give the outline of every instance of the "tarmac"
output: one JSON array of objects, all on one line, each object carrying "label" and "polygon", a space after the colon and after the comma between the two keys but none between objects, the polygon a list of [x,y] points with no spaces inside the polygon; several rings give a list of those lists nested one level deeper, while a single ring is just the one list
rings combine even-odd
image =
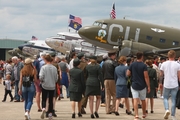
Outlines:
[{"label": "tarmac", "polygon": [[[24,115],[24,103],[22,102],[10,102],[10,98],[8,95],[7,98],[6,102],[2,102],[0,101],[0,120],[25,120]],[[71,116],[72,116],[71,104],[69,99],[68,98],[64,98],[59,101],[56,102],[56,108],[55,108],[57,116],[56,119],[54,116],[53,120],[72,120]],[[105,107],[99,107],[99,114],[100,118],[96,118],[94,119],[107,120],[134,120],[134,116],[132,115],[127,115],[125,112],[126,109],[124,108],[119,108],[119,110],[120,116],[115,116],[115,114],[106,114],[105,111]],[[164,112],[165,112],[163,104],[163,99],[159,98],[155,99],[154,100],[154,113],[149,113],[148,112],[147,118],[143,119],[146,120],[163,120]],[[37,112],[37,107],[35,99],[34,98],[34,103],[33,103],[30,115],[31,115],[31,120],[41,120],[40,116],[41,114],[41,112]],[[76,118],[74,119],[83,120],[90,120],[90,113],[89,106],[87,103],[86,114],[83,114],[83,117],[81,118],[78,117],[76,112]],[[0,100],[4,99],[3,98],[4,94],[4,87],[1,83],[0,86]],[[180,120],[180,113],[178,109],[177,108],[176,115],[177,120]],[[142,118],[142,111],[143,110],[139,109],[139,117]],[[12,94],[14,94],[14,90],[13,88]],[[148,111],[150,112],[150,106],[149,104],[149,109]],[[132,105],[130,101],[131,108],[132,110]],[[171,117],[169,115],[169,120],[170,120]],[[65,89],[63,87],[63,89],[65,93]],[[45,118],[45,120],[47,119],[49,118]],[[170,99],[169,102],[170,104]]]}]

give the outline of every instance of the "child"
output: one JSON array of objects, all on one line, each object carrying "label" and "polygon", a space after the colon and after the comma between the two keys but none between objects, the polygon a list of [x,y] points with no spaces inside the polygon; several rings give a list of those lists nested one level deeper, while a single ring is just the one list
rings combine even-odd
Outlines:
[{"label": "child", "polygon": [[8,93],[11,98],[11,102],[10,100],[11,103],[13,101],[13,97],[11,93],[11,75],[7,74],[6,76],[6,80],[3,81],[3,83],[5,86],[5,92],[4,99],[1,101],[4,102],[6,101],[7,94],[8,96]]}]

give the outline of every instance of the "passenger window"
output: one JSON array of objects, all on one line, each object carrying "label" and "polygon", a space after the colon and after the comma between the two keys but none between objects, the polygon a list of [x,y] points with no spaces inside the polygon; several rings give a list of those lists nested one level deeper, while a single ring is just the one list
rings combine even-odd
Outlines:
[{"label": "passenger window", "polygon": [[165,43],[166,40],[162,38],[160,38],[159,42],[164,43]]},{"label": "passenger window", "polygon": [[152,37],[150,36],[146,36],[147,41],[148,40],[152,40]]},{"label": "passenger window", "polygon": [[179,42],[177,41],[173,41],[172,45],[174,46],[179,45]]}]

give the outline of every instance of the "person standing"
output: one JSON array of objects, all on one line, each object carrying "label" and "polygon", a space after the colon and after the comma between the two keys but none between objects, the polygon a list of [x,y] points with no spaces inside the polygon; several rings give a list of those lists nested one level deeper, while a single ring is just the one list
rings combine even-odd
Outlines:
[{"label": "person standing", "polygon": [[[85,69],[87,65],[87,62],[86,64],[84,53],[80,52],[81,53],[78,53],[77,57],[80,61],[80,65],[78,66],[83,72],[84,76],[84,80],[86,83],[86,77],[87,79],[86,73],[86,69]],[[81,102],[82,103],[81,106],[81,112],[82,114],[86,114],[86,112],[84,108],[86,108],[87,104],[88,98],[89,97],[85,96],[85,89],[83,92],[83,96]]]},{"label": "person standing", "polygon": [[37,82],[35,82],[36,94],[36,101],[38,109],[37,111],[39,112],[43,112],[42,111],[40,104],[40,100],[41,90],[39,77],[40,67],[40,61],[38,60],[38,56],[36,55],[34,55],[34,60],[33,64],[36,69],[37,73]]},{"label": "person standing", "polygon": [[[59,95],[60,95],[60,91],[58,95],[58,91],[60,87],[61,74],[61,70],[59,65],[58,64],[55,60],[56,55],[53,51],[53,53],[50,53],[50,55],[52,58],[53,59],[52,64],[53,65],[56,67],[58,75],[58,81],[56,83],[56,88],[54,93],[53,104],[53,111],[52,115],[53,117],[57,117],[56,113],[55,112],[56,100]],[[48,113],[47,114],[48,116]]]},{"label": "person standing", "polygon": [[[59,64],[61,71],[61,78],[62,78],[60,82],[61,82],[61,85],[64,85],[66,88],[66,97],[69,98],[69,89],[68,91],[69,84],[69,80],[68,76],[69,72],[69,67],[64,56],[62,57],[61,58],[61,62]],[[63,98],[63,93],[62,96]],[[62,92],[62,89],[61,90]]]},{"label": "person standing", "polygon": [[12,61],[14,64],[11,74],[12,75],[11,80],[14,81],[15,85],[15,96],[14,97],[15,101],[13,102],[20,102],[20,95],[18,94],[19,88],[20,73],[20,72],[23,67],[23,63],[18,61],[18,57],[14,56],[13,58],[12,56]]},{"label": "person standing", "polygon": [[[113,52],[109,52],[108,55],[109,58],[103,63],[102,70],[103,77],[105,88],[105,93],[106,105],[105,109],[106,107],[106,114],[110,114],[115,112],[116,95],[116,88],[114,76],[115,67],[117,66],[117,62],[115,62],[116,54],[116,52],[112,51]],[[111,101],[111,97],[113,98],[112,101],[112,109],[110,106]]]},{"label": "person standing", "polygon": [[164,105],[165,110],[164,119],[168,119],[168,117],[170,114],[168,101],[170,94],[171,96],[171,103],[172,101],[171,108],[171,116],[172,120],[176,120],[175,116],[176,110],[176,97],[178,90],[179,86],[178,88],[178,78],[180,81],[180,64],[175,61],[176,54],[174,50],[170,50],[168,53],[168,56],[169,60],[168,60],[162,64],[160,69],[161,71],[161,77],[164,76],[164,84],[163,88],[164,87],[163,91]]},{"label": "person standing", "polygon": [[127,82],[128,80],[126,76],[126,71],[127,73],[128,66],[124,66],[126,65],[126,58],[125,56],[121,56],[118,61],[119,63],[119,67],[118,65],[115,69],[115,73],[116,89],[116,104],[115,115],[118,116],[119,114],[118,110],[119,106],[119,105],[121,98],[124,98],[125,100],[126,108],[127,108],[126,112],[127,114],[131,114],[129,103],[128,96],[129,98],[129,91],[127,86]]},{"label": "person standing", "polygon": [[146,96],[146,113],[148,113],[148,102],[150,98],[151,113],[154,113],[153,109],[154,105],[154,93],[157,89],[158,88],[157,73],[155,69],[153,69],[152,60],[146,60],[145,63],[147,66],[148,73],[150,82],[150,89],[151,89],[150,93],[147,93]]},{"label": "person standing", "polygon": [[50,120],[52,119],[53,105],[53,99],[56,86],[56,83],[58,79],[58,76],[56,67],[51,64],[51,63],[53,60],[50,55],[45,55],[44,60],[45,61],[45,65],[41,67],[40,73],[39,74],[39,78],[41,82],[42,90],[42,111],[41,118],[44,119],[46,113],[46,101],[48,97],[49,99],[48,103],[49,101],[48,111],[47,111],[49,114],[48,116]]},{"label": "person standing", "polygon": [[[105,107],[105,90],[102,90],[101,93],[101,107]],[[108,54],[104,54],[106,55],[103,55],[102,59],[103,57],[103,59],[100,64],[100,65],[102,69],[103,64],[108,58]],[[104,83],[103,82],[103,84],[104,84]]]},{"label": "person standing", "polygon": [[[99,64],[97,64],[97,57],[95,56],[91,56],[90,59],[91,64],[90,62],[90,64],[86,66],[87,77],[86,86],[85,96],[88,96],[89,100],[89,106],[91,114],[91,118],[95,118],[94,116],[95,114],[96,118],[99,118],[98,111],[100,103],[101,97],[101,89],[104,90],[104,84],[102,76],[102,72],[101,68]],[[94,96],[96,96],[96,101],[95,112],[93,112],[94,100]]]},{"label": "person standing", "polygon": [[[139,97],[142,103],[142,109],[143,113],[142,117],[145,118],[146,116],[146,105],[145,101],[146,97],[146,91],[150,92],[150,87],[149,78],[148,74],[147,67],[143,62],[143,53],[138,52],[136,56],[137,56],[137,61],[132,63],[128,69],[127,72],[127,76],[131,76],[131,85],[132,83],[131,90],[132,94],[134,103],[133,103],[135,114],[135,120],[139,119],[138,110],[138,103]],[[146,89],[147,86],[147,91]]]},{"label": "person standing", "polygon": [[74,59],[73,62],[73,67],[70,71],[69,73],[70,77],[70,87],[69,85],[70,98],[72,110],[72,118],[75,118],[75,102],[78,102],[78,116],[81,117],[82,117],[81,110],[81,101],[83,92],[85,89],[85,84],[83,71],[79,68],[78,67],[80,63],[80,60],[78,59]]},{"label": "person standing", "polygon": [[11,75],[12,69],[12,64],[11,66],[12,60],[10,59],[6,61],[6,64],[4,64],[4,77],[6,80],[6,75],[9,75],[7,74]]},{"label": "person standing", "polygon": [[[160,74],[158,79],[159,81],[159,89],[158,87],[159,90],[157,91],[160,91],[160,98],[164,99],[163,98],[163,88],[164,80],[164,76],[161,77]],[[160,71],[161,66],[166,60],[166,58],[162,57],[161,59],[160,57],[160,62],[158,67]]]},{"label": "person standing", "polygon": [[76,53],[74,51],[71,55],[71,60],[69,64],[69,69],[71,69],[75,66],[73,66],[73,62],[76,57]]},{"label": "person standing", "polygon": [[37,73],[36,70],[33,65],[32,62],[33,61],[29,58],[27,58],[26,60],[25,58],[25,63],[23,68],[22,69],[20,73],[19,89],[18,93],[19,95],[23,95],[24,100],[25,100],[24,104],[25,112],[25,116],[26,120],[30,120],[30,112],[33,102],[33,100],[35,92],[35,87],[34,82],[37,82],[37,75],[36,77]]}]

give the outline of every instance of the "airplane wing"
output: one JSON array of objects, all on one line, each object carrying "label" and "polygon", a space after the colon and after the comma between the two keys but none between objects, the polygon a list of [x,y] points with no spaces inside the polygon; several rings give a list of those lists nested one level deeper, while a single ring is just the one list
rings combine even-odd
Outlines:
[{"label": "airplane wing", "polygon": [[155,55],[166,54],[168,53],[168,51],[172,50],[176,51],[180,51],[180,47],[178,47],[174,48],[162,49],[149,51],[144,52],[144,55],[157,54]]}]

